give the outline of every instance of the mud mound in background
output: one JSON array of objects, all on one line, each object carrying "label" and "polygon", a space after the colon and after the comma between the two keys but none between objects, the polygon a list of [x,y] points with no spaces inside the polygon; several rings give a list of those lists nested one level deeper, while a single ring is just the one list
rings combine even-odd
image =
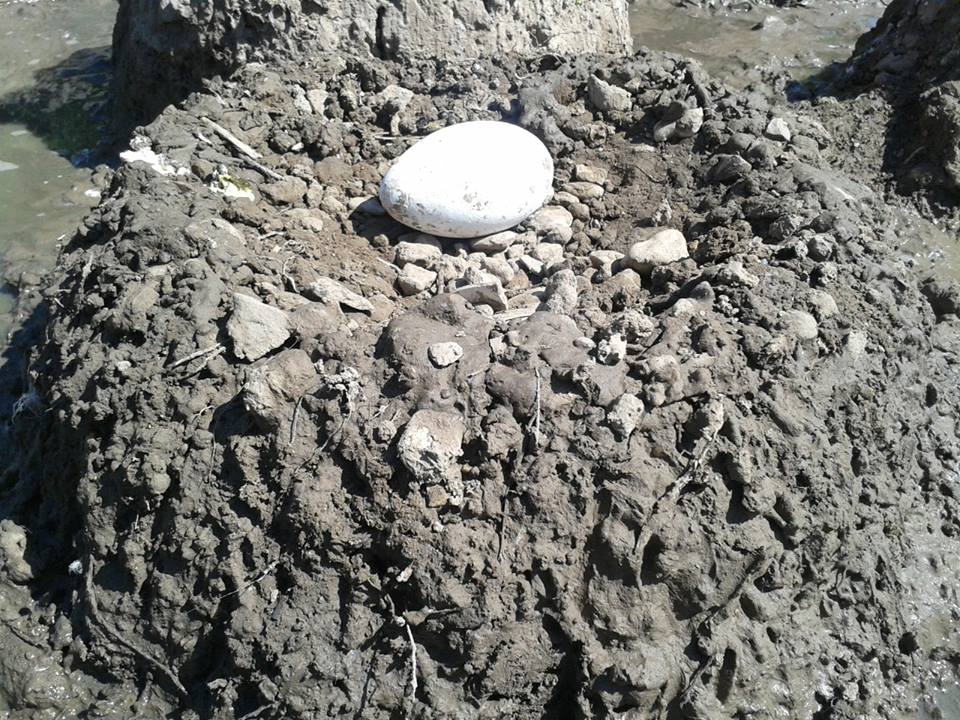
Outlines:
[{"label": "mud mound in background", "polygon": [[606,0],[602,3],[553,0],[401,0],[391,3],[349,0],[295,3],[273,0],[240,1],[200,4],[177,0],[161,3],[154,0],[121,0],[114,37],[116,116],[120,124],[149,121],[168,104],[179,101],[204,78],[226,74],[251,61],[280,56],[304,58],[332,52],[354,53],[387,59],[418,57],[454,58],[495,57],[508,53],[532,56],[555,53],[606,52],[622,54],[631,48],[625,0]]},{"label": "mud mound in background", "polygon": [[858,41],[842,86],[843,91],[874,87],[890,105],[883,149],[883,165],[896,179],[902,192],[923,194],[944,211],[955,213],[960,197],[960,54],[957,43],[960,32],[960,3],[956,0],[894,0],[887,8],[877,26]]},{"label": "mud mound in background", "polygon": [[[51,708],[98,717],[306,718],[327,717],[898,717],[915,710],[931,663],[955,656],[958,508],[957,287],[919,281],[891,250],[894,211],[822,161],[829,140],[814,116],[774,114],[757,96],[731,93],[679,58],[643,53],[633,58],[500,63],[326,58],[268,69],[254,65],[161,115],[133,144],[165,155],[166,162],[121,167],[101,205],[66,251],[48,297],[52,316],[12,427],[22,454],[7,479],[0,544],[4,559],[3,697],[26,718]],[[389,164],[415,137],[452,122],[487,118],[513,119],[541,136],[557,159],[555,205],[502,249],[414,236],[366,202]],[[659,226],[683,230],[691,257],[659,267],[619,257]],[[654,144],[683,105],[706,116],[695,137]],[[601,111],[609,83],[629,92],[631,109]],[[239,155],[203,117],[245,140],[261,157]],[[457,343],[463,357],[438,368],[436,343]],[[417,296],[399,293],[403,272],[428,281]]]}]

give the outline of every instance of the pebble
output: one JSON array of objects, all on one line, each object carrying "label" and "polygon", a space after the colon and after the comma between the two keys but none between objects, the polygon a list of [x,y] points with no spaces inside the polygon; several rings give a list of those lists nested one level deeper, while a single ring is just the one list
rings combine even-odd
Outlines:
[{"label": "pebble", "polygon": [[732,155],[722,154],[717,156],[717,161],[711,169],[709,175],[712,181],[721,183],[732,182],[748,174],[752,171],[752,167],[749,162],[738,155]]},{"label": "pebble", "polygon": [[628,438],[636,428],[642,418],[645,409],[642,400],[633,394],[625,393],[613,402],[608,408],[606,418],[607,423],[621,438]]},{"label": "pebble", "polygon": [[614,266],[618,262],[624,258],[624,254],[618,251],[606,250],[595,250],[590,253],[589,258],[592,266],[597,269],[601,270],[608,275],[612,275]]},{"label": "pebble", "polygon": [[592,351],[596,346],[596,344],[591,338],[584,336],[575,339],[573,344],[577,347],[586,351]]},{"label": "pebble", "polygon": [[404,266],[399,274],[397,278],[397,286],[401,293],[406,296],[414,295],[424,291],[431,287],[437,279],[437,273],[433,271],[411,263]]},{"label": "pebble", "polygon": [[808,291],[806,295],[807,304],[812,309],[813,313],[820,321],[831,317],[837,314],[838,308],[836,301],[830,293],[822,290],[813,289]]},{"label": "pebble", "polygon": [[476,307],[487,306],[495,312],[501,312],[506,310],[508,306],[507,298],[499,281],[493,282],[468,284],[455,288],[453,292],[460,295],[468,302]]},{"label": "pebble", "polygon": [[627,343],[624,337],[618,333],[611,334],[611,336],[600,341],[597,347],[597,356],[601,363],[608,365],[615,365],[626,359],[627,349]]},{"label": "pebble", "polygon": [[505,251],[517,241],[520,236],[517,232],[511,230],[507,230],[502,232],[472,240],[470,246],[472,251],[490,254],[494,254]]},{"label": "pebble", "polygon": [[518,259],[518,263],[530,274],[539,276],[542,275],[544,268],[544,264],[541,260],[530,255],[524,254]]},{"label": "pebble", "polygon": [[671,263],[689,257],[686,241],[682,233],[674,229],[667,228],[657,231],[647,239],[634,243],[630,248],[623,262],[627,266],[642,274],[650,272],[654,267]]},{"label": "pebble", "polygon": [[447,367],[461,359],[464,353],[462,346],[455,342],[443,342],[431,344],[428,348],[428,355],[432,363],[439,368]]},{"label": "pebble", "polygon": [[541,242],[531,253],[533,257],[542,262],[545,269],[564,262],[564,248],[561,244],[546,242]]},{"label": "pebble", "polygon": [[240,359],[253,361],[282,346],[290,336],[290,330],[288,316],[284,311],[268,305],[249,295],[238,293],[233,293],[233,308],[227,324],[227,331],[233,343],[233,354]]},{"label": "pebble", "polygon": [[764,132],[767,137],[774,140],[785,142],[789,142],[792,136],[791,131],[786,121],[778,116],[770,120]]},{"label": "pebble", "polygon": [[577,180],[591,183],[602,186],[606,182],[608,175],[607,169],[593,167],[582,164],[577,164],[574,171],[574,175]]},{"label": "pebble", "polygon": [[780,328],[787,334],[802,340],[810,340],[818,337],[818,324],[815,318],[810,313],[799,310],[792,310],[784,312],[780,317],[779,324]]},{"label": "pebble", "polygon": [[574,196],[581,201],[603,198],[605,191],[603,186],[595,183],[582,181],[576,181],[564,185],[564,191]]},{"label": "pebble", "polygon": [[365,297],[351,290],[341,283],[331,278],[321,277],[308,285],[303,293],[312,299],[331,304],[337,304],[348,309],[368,313],[373,311],[373,306]]},{"label": "pebble", "polygon": [[579,294],[576,276],[571,269],[562,269],[550,277],[547,284],[546,295],[543,305],[545,310],[559,314],[569,315],[576,309],[579,299]]},{"label": "pebble", "polygon": [[591,76],[588,81],[588,96],[594,107],[603,112],[629,112],[632,107],[632,96],[627,90],[610,84],[596,76]]},{"label": "pebble", "polygon": [[462,453],[462,446],[465,429],[464,422],[460,416],[449,413],[431,410],[419,410],[410,418],[397,444],[398,455],[401,462],[419,482],[430,483],[445,486],[453,504],[459,504],[463,497],[463,485],[458,461]]},{"label": "pebble", "polygon": [[659,142],[665,142],[672,139],[683,139],[692,137],[698,133],[702,127],[704,119],[704,114],[702,108],[687,108],[682,103],[674,102],[654,128],[654,141]]},{"label": "pebble", "polygon": [[432,268],[436,262],[443,254],[438,245],[421,242],[412,242],[402,241],[395,247],[395,263],[402,268],[408,264],[412,264],[427,268]]},{"label": "pebble", "polygon": [[499,256],[484,256],[480,262],[480,267],[486,272],[494,276],[500,281],[502,285],[508,285],[514,280],[515,272],[508,261],[504,258]]},{"label": "pebble", "polygon": [[380,201],[376,196],[368,196],[364,197],[351,198],[347,203],[347,206],[351,214],[355,212],[371,216],[380,217],[385,216],[387,213]]},{"label": "pebble", "polygon": [[569,210],[560,206],[549,206],[542,208],[530,217],[526,223],[537,235],[548,240],[565,244],[570,241],[573,233],[572,229],[573,217]]}]

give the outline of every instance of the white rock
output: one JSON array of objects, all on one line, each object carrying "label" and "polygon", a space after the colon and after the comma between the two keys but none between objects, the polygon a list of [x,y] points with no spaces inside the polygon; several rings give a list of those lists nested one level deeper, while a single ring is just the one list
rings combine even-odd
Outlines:
[{"label": "white rock", "polygon": [[462,446],[465,429],[462,418],[453,414],[430,410],[420,410],[413,415],[407,424],[398,442],[398,452],[401,462],[419,482],[439,484],[446,486],[455,503],[458,497],[462,501],[463,488],[458,461],[462,453]]},{"label": "white rock", "polygon": [[541,261],[546,268],[564,262],[564,249],[562,245],[554,243],[542,242],[532,252],[533,257]]},{"label": "white rock", "polygon": [[577,307],[579,300],[579,292],[575,273],[569,269],[563,269],[551,276],[547,284],[546,297],[543,303],[543,308],[550,312],[567,315],[572,313]]},{"label": "white rock", "polygon": [[15,170],[19,169],[19,166],[13,163],[8,162],[0,160],[0,172],[6,172]]},{"label": "white rock", "polygon": [[494,276],[500,281],[502,285],[509,285],[513,280],[515,276],[515,272],[508,261],[502,257],[490,257],[484,256],[480,264],[482,270]]},{"label": "white rock", "polygon": [[632,108],[632,96],[627,90],[610,84],[595,76],[590,76],[588,83],[588,93],[590,101],[597,109],[606,112],[615,111],[626,112]]},{"label": "white rock", "polygon": [[433,285],[437,277],[437,273],[413,264],[407,264],[402,269],[397,278],[397,286],[401,293],[408,296],[417,294],[426,290]]},{"label": "white rock", "polygon": [[606,181],[608,174],[605,169],[593,167],[581,164],[575,165],[575,176],[577,180],[593,183],[602,186]]},{"label": "white rock", "polygon": [[351,290],[341,283],[330,278],[321,277],[309,285],[305,290],[305,294],[312,299],[331,304],[338,304],[346,308],[362,312],[370,312],[374,309],[372,304],[361,295]]},{"label": "white rock", "polygon": [[783,313],[780,317],[779,324],[785,333],[792,335],[802,340],[810,340],[818,337],[818,324],[815,318],[809,313],[799,310],[791,310]]},{"label": "white rock", "polygon": [[454,293],[462,296],[466,301],[475,306],[489,306],[495,313],[507,310],[508,300],[498,279],[493,282],[469,284],[455,288]]},{"label": "white rock", "polygon": [[152,149],[145,147],[135,150],[130,150],[121,152],[119,157],[124,163],[131,164],[139,162],[147,165],[157,173],[164,176],[178,176],[187,175],[191,172],[188,168],[178,165],[169,161],[164,155],[155,153]]},{"label": "white rock", "polygon": [[395,248],[395,262],[398,266],[403,267],[408,264],[413,264],[428,268],[432,268],[437,261],[442,256],[442,252],[438,246],[425,243],[401,241]]},{"label": "white rock", "polygon": [[454,125],[435,132],[415,144],[396,160],[381,182],[380,197],[383,206],[394,219],[411,227],[443,237],[470,238],[492,234],[510,228],[524,220],[552,195],[553,162],[549,152],[540,140],[523,128],[503,122],[477,121]]},{"label": "white rock", "polygon": [[614,264],[623,259],[625,255],[617,251],[607,250],[595,250],[590,253],[589,257],[592,267],[603,271],[607,274],[612,274]]},{"label": "white rock", "polygon": [[646,273],[656,266],[668,264],[685,258],[689,256],[685,239],[682,233],[674,229],[664,229],[655,233],[647,239],[635,243],[631,246],[625,259],[624,264],[640,273]]},{"label": "white rock", "polygon": [[573,233],[572,229],[573,215],[565,208],[558,206],[548,206],[537,211],[526,223],[539,237],[543,237],[548,240],[564,244],[570,241]]},{"label": "white rock", "polygon": [[618,333],[614,333],[608,338],[602,339],[599,343],[597,349],[597,357],[603,363],[609,365],[615,365],[625,359],[627,352],[627,343],[624,337]]},{"label": "white rock", "polygon": [[644,406],[642,401],[634,395],[625,393],[611,404],[607,412],[607,423],[616,433],[625,438],[630,436],[641,420],[644,412]]},{"label": "white rock", "polygon": [[591,182],[581,181],[577,181],[566,184],[564,187],[565,192],[571,194],[580,201],[584,201],[601,198],[604,194],[605,190],[603,186]]},{"label": "white rock", "polygon": [[789,142],[792,136],[789,126],[784,119],[775,116],[768,124],[764,132],[766,136],[772,139],[785,142]]},{"label": "white rock", "polygon": [[287,314],[279,309],[265,304],[249,295],[233,293],[233,309],[227,324],[227,331],[233,343],[233,351],[237,358],[254,361],[284,344],[290,336],[289,320]]},{"label": "white rock", "polygon": [[372,216],[382,216],[386,215],[386,210],[379,199],[373,196],[361,197],[352,198],[348,201],[347,205],[351,213],[355,212]]},{"label": "white rock", "polygon": [[325,104],[328,97],[328,92],[322,88],[317,88],[306,91],[306,97],[315,114],[323,114],[325,108]]},{"label": "white rock", "polygon": [[471,249],[476,252],[480,252],[490,254],[495,254],[504,251],[515,243],[521,236],[517,233],[511,230],[507,230],[502,232],[476,239],[471,242]]},{"label": "white rock", "polygon": [[464,352],[462,346],[454,342],[442,342],[433,344],[428,347],[428,355],[432,363],[440,368],[446,367],[458,361],[463,356]]},{"label": "white rock", "polygon": [[518,260],[519,264],[529,273],[535,275],[539,275],[543,274],[544,264],[540,259],[524,254]]}]

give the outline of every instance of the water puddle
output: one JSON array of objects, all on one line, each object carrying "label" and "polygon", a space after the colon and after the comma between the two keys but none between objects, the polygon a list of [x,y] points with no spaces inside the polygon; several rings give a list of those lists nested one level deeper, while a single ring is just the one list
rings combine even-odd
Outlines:
[{"label": "water puddle", "polygon": [[[70,235],[97,199],[90,191],[90,170],[85,167],[102,135],[103,109],[109,72],[109,48],[116,9],[116,0],[15,0],[0,0],[0,278],[7,289],[24,271],[36,275],[54,265],[59,242]],[[0,345],[5,341],[14,320],[11,316],[12,298],[5,292],[0,295]]]}]

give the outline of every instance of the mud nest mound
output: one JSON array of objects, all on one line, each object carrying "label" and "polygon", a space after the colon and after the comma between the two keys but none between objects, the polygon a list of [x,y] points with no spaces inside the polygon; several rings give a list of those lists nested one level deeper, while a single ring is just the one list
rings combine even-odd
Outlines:
[{"label": "mud nest mound", "polygon": [[[68,246],[46,297],[52,314],[12,426],[22,454],[7,478],[1,545],[8,602],[0,674],[10,706],[36,718],[51,709],[93,717],[312,718],[893,717],[916,708],[926,668],[954,652],[958,517],[958,292],[947,284],[919,281],[892,249],[893,210],[823,162],[830,139],[813,115],[777,115],[757,96],[733,94],[678,58],[642,53],[635,57],[407,63],[337,58],[271,67],[253,65],[168,110],[133,139],[142,159],[122,166],[84,229]],[[511,235],[507,244],[434,241],[395,224],[370,200],[387,165],[418,136],[453,122],[489,118],[516,121],[541,136],[556,158],[556,204]],[[690,257],[666,264],[642,263],[628,250],[664,226],[683,231]],[[678,139],[668,123],[699,108],[705,118],[692,137]]]}]

